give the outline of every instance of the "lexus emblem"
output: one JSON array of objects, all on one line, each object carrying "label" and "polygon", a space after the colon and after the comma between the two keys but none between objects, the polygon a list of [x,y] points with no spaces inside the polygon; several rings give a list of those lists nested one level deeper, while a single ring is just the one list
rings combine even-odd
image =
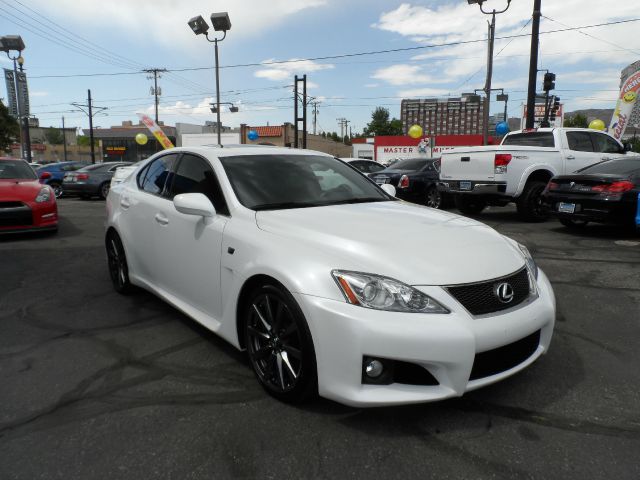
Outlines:
[{"label": "lexus emblem", "polygon": [[495,287],[495,294],[499,301],[506,304],[511,302],[514,297],[514,291],[512,286],[508,283],[504,282],[499,284]]}]

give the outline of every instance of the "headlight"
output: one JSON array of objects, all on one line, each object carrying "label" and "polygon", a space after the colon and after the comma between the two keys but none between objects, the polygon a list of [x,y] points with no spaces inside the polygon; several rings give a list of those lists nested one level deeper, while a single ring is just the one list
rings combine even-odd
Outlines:
[{"label": "headlight", "polygon": [[523,245],[517,242],[517,245],[522,253],[524,257],[527,267],[529,271],[536,280],[538,277],[538,268],[528,249]]},{"label": "headlight", "polygon": [[427,295],[410,286],[390,278],[372,274],[349,271],[333,270],[332,275],[346,299],[351,304],[378,310],[401,312],[424,313],[449,313],[449,310]]},{"label": "headlight", "polygon": [[36,204],[37,203],[42,203],[47,202],[51,200],[51,190],[48,186],[46,187],[42,187],[35,199]]}]

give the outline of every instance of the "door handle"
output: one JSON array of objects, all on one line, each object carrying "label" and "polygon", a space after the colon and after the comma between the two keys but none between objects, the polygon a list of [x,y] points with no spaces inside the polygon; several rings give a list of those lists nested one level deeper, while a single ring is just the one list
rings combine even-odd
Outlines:
[{"label": "door handle", "polygon": [[155,218],[156,222],[162,225],[166,225],[169,223],[169,219],[167,217],[160,213],[157,213],[154,218]]},{"label": "door handle", "polygon": [[127,209],[130,207],[129,199],[125,197],[124,197],[120,199],[120,204],[122,208]]},{"label": "door handle", "polygon": [[575,159],[575,156],[573,155],[567,155],[566,158],[567,160],[571,160]]}]

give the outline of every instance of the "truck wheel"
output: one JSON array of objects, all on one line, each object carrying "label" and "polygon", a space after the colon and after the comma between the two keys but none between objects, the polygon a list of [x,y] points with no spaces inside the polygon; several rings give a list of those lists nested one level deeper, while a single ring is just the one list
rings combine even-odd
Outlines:
[{"label": "truck wheel", "polygon": [[546,183],[541,181],[532,181],[527,183],[522,193],[516,201],[518,215],[520,216],[522,220],[529,222],[541,222],[546,221],[549,217],[549,209],[543,204],[541,195],[546,186]]},{"label": "truck wheel", "polygon": [[454,200],[456,208],[462,213],[466,215],[472,215],[479,214],[487,205],[487,201],[482,197],[477,196],[473,195],[455,195]]}]

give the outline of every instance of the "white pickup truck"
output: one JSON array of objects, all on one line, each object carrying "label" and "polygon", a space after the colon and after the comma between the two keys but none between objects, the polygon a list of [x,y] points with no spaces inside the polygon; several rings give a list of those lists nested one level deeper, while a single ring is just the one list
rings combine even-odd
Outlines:
[{"label": "white pickup truck", "polygon": [[624,146],[606,133],[590,129],[570,128],[541,128],[511,132],[506,135],[499,146],[463,147],[442,153],[439,189],[454,195],[456,206],[463,214],[478,214],[488,205],[503,206],[514,200],[520,217],[527,221],[544,221],[549,215],[541,204],[540,197],[547,183],[553,176],[569,173],[604,160],[630,155]]}]

